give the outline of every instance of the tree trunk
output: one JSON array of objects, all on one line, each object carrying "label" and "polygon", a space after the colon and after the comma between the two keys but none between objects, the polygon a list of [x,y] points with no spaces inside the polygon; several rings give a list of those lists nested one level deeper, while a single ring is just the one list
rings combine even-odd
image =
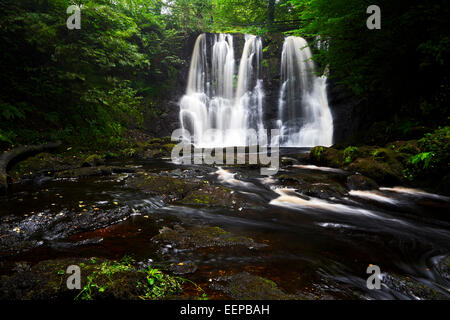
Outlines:
[{"label": "tree trunk", "polygon": [[7,173],[7,169],[9,165],[13,161],[23,157],[27,157],[47,151],[51,150],[56,149],[61,146],[61,141],[46,144],[30,146],[22,146],[14,149],[10,151],[6,152],[0,155],[0,192],[6,192],[8,188],[9,177]]},{"label": "tree trunk", "polygon": [[275,0],[269,0],[268,7],[268,22],[269,26],[273,26],[272,25],[275,19]]}]

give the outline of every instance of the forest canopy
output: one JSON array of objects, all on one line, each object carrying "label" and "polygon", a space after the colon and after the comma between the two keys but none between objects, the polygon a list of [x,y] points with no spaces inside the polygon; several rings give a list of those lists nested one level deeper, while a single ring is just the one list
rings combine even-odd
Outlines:
[{"label": "forest canopy", "polygon": [[[92,0],[81,1],[53,0],[0,0],[0,33],[1,49],[0,140],[2,147],[60,139],[75,143],[79,142],[103,145],[115,145],[123,143],[123,135],[128,129],[142,128],[146,122],[166,112],[160,105],[161,97],[167,95],[181,68],[190,62],[181,53],[185,41],[203,32],[238,32],[262,35],[281,32],[305,37],[313,44],[318,41],[327,44],[315,51],[314,58],[323,69],[328,66],[331,78],[350,89],[357,97],[377,101],[386,108],[379,113],[386,118],[401,117],[433,127],[448,124],[448,65],[450,34],[448,1],[440,0],[426,1],[395,1],[381,0],[375,1],[382,11],[382,30],[368,30],[366,26],[366,9],[374,1],[362,0]],[[70,4],[81,5],[82,28],[79,32],[66,29],[66,9]]]}]

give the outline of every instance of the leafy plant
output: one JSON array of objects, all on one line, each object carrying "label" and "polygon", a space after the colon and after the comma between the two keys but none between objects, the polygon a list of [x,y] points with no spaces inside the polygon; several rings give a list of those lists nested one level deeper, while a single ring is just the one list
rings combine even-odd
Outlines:
[{"label": "leafy plant", "polygon": [[356,147],[348,146],[344,151],[344,163],[347,164],[351,163],[355,158],[357,155],[359,151],[360,150]]}]

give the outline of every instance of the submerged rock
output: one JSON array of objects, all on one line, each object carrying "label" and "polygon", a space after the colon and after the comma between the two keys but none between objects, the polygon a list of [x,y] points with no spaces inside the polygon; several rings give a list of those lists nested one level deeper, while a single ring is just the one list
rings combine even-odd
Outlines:
[{"label": "submerged rock", "polygon": [[182,198],[186,195],[193,190],[201,187],[205,183],[201,180],[197,179],[185,179],[163,175],[151,174],[147,173],[143,173],[138,176],[134,178],[129,182],[129,186],[137,188],[142,190],[150,194],[163,196],[171,201]]},{"label": "submerged rock", "polygon": [[253,207],[257,204],[253,204],[239,194],[235,192],[231,189],[226,187],[206,184],[200,188],[192,191],[179,202],[185,205],[201,206],[214,207],[219,207],[242,211],[244,208]]},{"label": "submerged rock", "polygon": [[309,196],[324,199],[328,199],[332,197],[343,197],[347,191],[345,187],[340,183],[332,179],[332,174],[328,174],[312,173],[308,174],[304,173],[287,173],[279,176],[280,183],[281,181],[284,186],[291,187],[296,189],[303,194]]},{"label": "submerged rock", "polygon": [[182,261],[184,262],[174,263],[170,264],[166,269],[174,274],[179,275],[189,274],[193,273],[197,271],[198,267],[194,262],[190,261]]},{"label": "submerged rock", "polygon": [[347,178],[347,185],[350,190],[375,190],[379,188],[378,184],[373,180],[369,178],[362,175],[352,175],[348,177]]},{"label": "submerged rock", "polygon": [[58,172],[54,175],[57,178],[82,178],[98,176],[108,176],[113,174],[126,173],[133,173],[137,171],[134,168],[120,167],[100,166],[98,167],[84,167],[66,170]]},{"label": "submerged rock", "polygon": [[230,297],[237,300],[291,300],[300,299],[300,297],[298,296],[287,294],[280,290],[274,281],[250,274],[246,272],[242,272],[231,276],[225,276],[217,278],[215,282],[210,286],[215,290],[221,291]]},{"label": "submerged rock", "polygon": [[99,155],[94,154],[87,157],[82,161],[82,167],[94,167],[105,164],[104,163],[104,158]]},{"label": "submerged rock", "polygon": [[433,284],[426,285],[410,277],[393,274],[384,274],[382,280],[382,285],[387,286],[390,290],[397,298],[404,299],[410,299],[415,300],[419,299],[432,300],[449,300],[450,296],[448,293],[444,294],[445,293],[437,288],[433,288]]},{"label": "submerged rock", "polygon": [[161,244],[168,248],[185,249],[191,249],[211,247],[240,246],[252,247],[254,248],[260,246],[253,241],[253,239],[242,236],[239,236],[224,230],[218,227],[202,226],[197,226],[187,229],[176,224],[173,229],[166,227],[160,230],[160,233],[152,238],[153,243]]},{"label": "submerged rock", "polygon": [[49,210],[27,217],[10,216],[4,217],[0,222],[0,252],[7,253],[15,253],[29,250],[41,245],[47,241],[53,241],[67,238],[69,236],[80,232],[91,231],[106,227],[120,222],[128,218],[133,212],[127,207],[118,207],[105,210],[96,210],[90,209],[86,211],[79,212],[70,210],[65,210],[58,212],[52,212]]}]

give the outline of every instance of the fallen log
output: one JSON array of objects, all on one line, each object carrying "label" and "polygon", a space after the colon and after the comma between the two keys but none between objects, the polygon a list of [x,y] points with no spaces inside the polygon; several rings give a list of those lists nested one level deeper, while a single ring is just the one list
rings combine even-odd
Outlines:
[{"label": "fallen log", "polygon": [[8,188],[8,183],[10,179],[7,173],[7,170],[10,165],[20,159],[24,159],[33,155],[52,150],[56,149],[61,146],[62,142],[58,141],[50,143],[38,145],[24,146],[19,147],[6,152],[0,155],[0,192],[6,192]]}]

